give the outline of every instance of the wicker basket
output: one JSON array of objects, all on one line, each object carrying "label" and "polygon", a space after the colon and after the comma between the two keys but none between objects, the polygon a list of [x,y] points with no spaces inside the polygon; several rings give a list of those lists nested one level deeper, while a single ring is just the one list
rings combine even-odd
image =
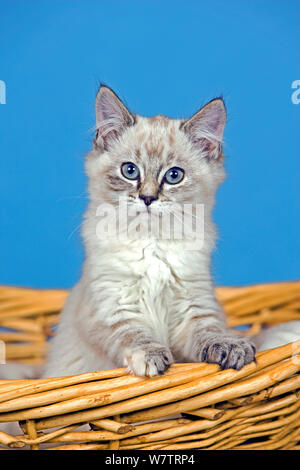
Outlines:
[{"label": "wicker basket", "polygon": [[[0,445],[4,448],[23,447],[42,450],[46,443],[47,449],[159,449],[163,450],[180,449],[300,449],[300,341],[275,349],[261,352],[256,355],[257,362],[249,364],[239,371],[231,370],[221,370],[216,364],[175,364],[161,377],[145,379],[128,375],[124,369],[119,369],[89,373],[76,376],[39,380],[0,380],[0,422],[20,422],[20,435],[11,435],[0,431]],[[23,363],[38,364],[44,362],[49,340],[68,292],[60,290],[37,290],[9,287],[0,287],[0,339],[6,343],[6,359]],[[217,296],[225,308],[230,327],[243,326],[245,335],[259,332],[262,326],[300,319],[300,281],[244,287],[221,287],[217,289]],[[89,424],[89,430],[79,428],[83,424]]]}]

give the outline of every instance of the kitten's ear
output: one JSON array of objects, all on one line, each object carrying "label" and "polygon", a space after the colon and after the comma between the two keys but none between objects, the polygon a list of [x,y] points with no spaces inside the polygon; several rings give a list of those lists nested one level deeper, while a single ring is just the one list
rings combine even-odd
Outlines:
[{"label": "kitten's ear", "polygon": [[96,110],[96,134],[93,143],[95,147],[101,147],[106,150],[110,142],[117,139],[123,132],[128,127],[135,123],[135,118],[129,111],[113,91],[109,87],[101,86],[97,94],[95,106]]},{"label": "kitten's ear", "polygon": [[226,119],[226,110],[224,102],[222,98],[218,98],[211,101],[203,107],[189,119],[185,121],[181,124],[181,128],[188,136],[201,153],[210,158],[219,158],[222,154],[221,150],[224,130]]}]

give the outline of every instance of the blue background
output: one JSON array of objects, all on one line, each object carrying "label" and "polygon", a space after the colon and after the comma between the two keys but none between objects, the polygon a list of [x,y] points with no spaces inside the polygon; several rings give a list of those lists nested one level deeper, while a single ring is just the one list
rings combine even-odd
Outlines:
[{"label": "blue background", "polygon": [[0,283],[42,287],[71,287],[80,276],[83,253],[79,232],[82,214],[86,205],[86,180],[83,169],[84,156],[91,146],[94,117],[94,99],[100,79],[111,86],[134,112],[149,116],[162,113],[172,117],[188,117],[201,105],[215,96],[223,94],[227,105],[229,118],[225,133],[228,177],[218,194],[215,219],[219,229],[219,242],[214,258],[214,277],[218,284],[234,285],[294,279],[299,278],[299,140],[300,106],[292,103],[292,81],[300,79],[299,40],[300,1],[295,0],[222,0],[150,0],[105,0],[0,0],[0,79],[5,81],[7,89],[6,104],[0,106],[0,198],[1,202]]}]

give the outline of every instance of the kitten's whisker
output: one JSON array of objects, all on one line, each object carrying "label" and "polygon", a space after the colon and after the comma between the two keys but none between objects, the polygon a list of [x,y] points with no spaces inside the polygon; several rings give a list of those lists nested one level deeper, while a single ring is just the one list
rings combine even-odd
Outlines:
[{"label": "kitten's whisker", "polygon": [[166,212],[170,215],[174,215],[175,218],[180,222],[182,222],[182,218],[181,220],[177,213],[174,211],[173,212],[167,208],[165,208]]},{"label": "kitten's whisker", "polygon": [[59,202],[63,200],[70,199],[89,199],[88,195],[83,193],[81,195],[75,196],[65,196],[58,199],[57,200],[56,202]]},{"label": "kitten's whisker", "polygon": [[67,238],[68,242],[69,240],[77,230],[79,230],[83,224],[83,222],[82,222],[77,226],[76,226]]}]

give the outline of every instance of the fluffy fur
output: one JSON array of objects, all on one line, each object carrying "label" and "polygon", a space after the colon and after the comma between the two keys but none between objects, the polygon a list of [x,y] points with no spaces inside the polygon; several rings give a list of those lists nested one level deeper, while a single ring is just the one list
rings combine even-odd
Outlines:
[{"label": "fluffy fur", "polygon": [[[86,213],[82,233],[86,250],[86,258],[81,279],[69,296],[54,340],[45,372],[46,377],[124,366],[133,374],[153,376],[164,372],[173,361],[202,361],[219,363],[223,367],[240,368],[254,359],[254,346],[247,340],[228,334],[224,314],[216,299],[210,274],[210,257],[215,241],[215,228],[211,218],[216,189],[225,177],[221,144],[226,117],[226,112],[222,99],[213,100],[187,121],[170,119],[160,115],[151,119],[131,114],[109,88],[101,87],[96,100],[97,129],[93,148],[86,160],[86,169],[89,180],[90,203]],[[193,251],[187,249],[188,239],[163,239],[152,235],[138,240],[126,237],[99,240],[97,233],[97,211],[99,204],[107,203],[117,208],[120,195],[128,206],[140,211],[142,223],[148,223],[149,215],[162,218],[172,212],[178,217],[178,204],[204,204],[204,241]],[[172,185],[165,182],[164,175],[172,166],[184,169],[184,178],[180,183]],[[141,177],[133,182],[122,175],[121,167],[124,162],[133,162],[139,169]],[[152,206],[146,207],[141,196],[155,196]]]},{"label": "fluffy fur", "polygon": [[[211,217],[217,187],[224,180],[222,141],[226,115],[224,103],[220,98],[211,101],[188,120],[174,120],[160,115],[150,118],[132,115],[110,88],[101,87],[96,100],[96,132],[92,150],[86,157],[86,170],[89,180],[90,203],[85,215],[82,234],[86,251],[86,256],[81,279],[73,289],[63,310],[57,332],[51,343],[51,349],[43,376],[47,377],[76,374],[89,371],[126,366],[131,373],[142,376],[154,376],[162,373],[174,362],[215,362],[226,368],[240,368],[254,359],[255,344],[259,350],[275,347],[300,337],[300,322],[274,327],[249,340],[230,333],[226,328],[225,315],[215,297],[210,272],[210,256],[215,243],[216,233]],[[163,220],[172,213],[176,219],[181,216],[183,204],[202,204],[204,208],[204,241],[196,239],[194,249],[189,249],[190,237],[165,239],[163,231],[136,239],[119,231],[118,237],[99,238],[97,230],[99,219],[99,207],[105,203],[116,209],[117,219],[120,196],[128,209],[133,208],[140,213],[140,226],[147,226],[150,217]],[[20,366],[1,366],[1,375],[8,378],[35,375],[31,369],[20,373]],[[178,184],[168,184],[165,178],[166,172],[173,167],[182,168],[185,177]],[[123,176],[121,169],[123,162],[135,163],[141,175],[134,181]],[[145,205],[146,198],[152,198],[152,205]]]},{"label": "fluffy fur", "polygon": [[[97,126],[93,149],[86,158],[86,170],[88,175],[90,201],[85,217],[82,234],[86,251],[86,256],[81,279],[73,289],[64,307],[56,334],[51,343],[51,348],[43,377],[72,375],[89,371],[126,366],[131,373],[142,376],[153,376],[163,373],[173,361],[184,362],[215,362],[226,368],[240,368],[254,359],[255,344],[259,350],[275,347],[300,338],[300,322],[273,327],[250,341],[227,332],[224,312],[216,299],[210,273],[210,256],[215,243],[216,233],[211,217],[217,187],[224,179],[222,140],[226,114],[222,99],[213,100],[188,120],[172,120],[160,115],[153,118],[146,118],[131,114],[109,88],[103,86],[97,95],[96,104]],[[181,240],[163,238],[164,232],[141,239],[126,237],[99,239],[97,231],[99,205],[106,203],[117,209],[120,195],[128,207],[139,211],[141,226],[148,224],[149,216],[163,219],[171,213],[180,218],[183,204],[204,204],[204,241],[195,239],[197,249],[189,250],[189,236]],[[0,366],[0,378],[34,378],[40,376],[41,371],[34,367],[11,364]],[[140,180],[130,181],[121,174],[121,165],[125,162],[134,162],[140,170]],[[176,185],[168,185],[163,177],[172,166],[184,169],[184,179]],[[12,434],[18,434],[17,426],[10,423],[1,425],[1,429]],[[154,201],[148,208],[143,197],[154,197]]]},{"label": "fluffy fur", "polygon": [[275,325],[268,328],[263,329],[259,334],[253,337],[253,341],[256,346],[258,351],[260,351],[282,346],[284,345],[300,339],[300,321],[297,320],[284,323],[279,325]]}]

